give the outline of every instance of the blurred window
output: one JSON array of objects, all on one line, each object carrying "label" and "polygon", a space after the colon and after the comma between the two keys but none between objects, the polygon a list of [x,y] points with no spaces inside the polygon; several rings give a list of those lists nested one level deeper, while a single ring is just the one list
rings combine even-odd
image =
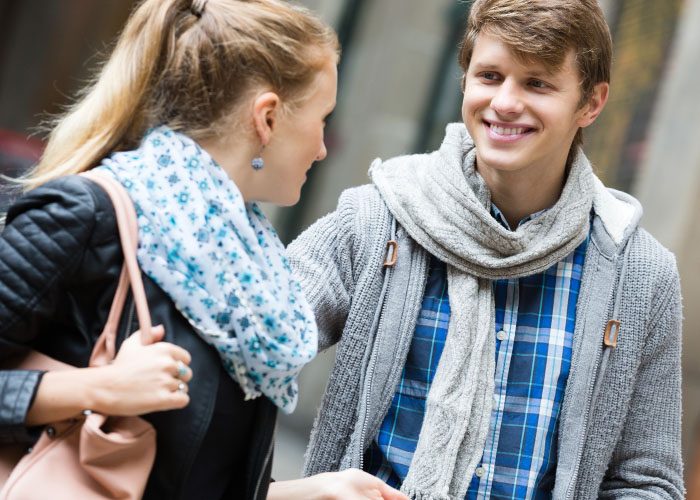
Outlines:
[{"label": "blurred window", "polygon": [[421,153],[438,149],[444,137],[446,123],[461,122],[461,104],[462,100],[461,83],[462,71],[458,63],[459,46],[465,30],[468,14],[473,0],[466,2],[455,2],[445,13],[446,35],[441,53],[438,56],[438,64],[434,71],[435,76],[425,106],[421,124],[415,143],[414,152]]}]

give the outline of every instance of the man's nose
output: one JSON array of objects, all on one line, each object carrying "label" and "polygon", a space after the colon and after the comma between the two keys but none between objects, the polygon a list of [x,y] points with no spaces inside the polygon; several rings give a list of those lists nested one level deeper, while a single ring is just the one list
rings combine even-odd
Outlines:
[{"label": "man's nose", "polygon": [[512,115],[522,113],[524,109],[524,105],[522,97],[522,91],[516,83],[506,79],[502,84],[497,87],[496,92],[491,101],[491,108],[497,113],[501,115]]}]

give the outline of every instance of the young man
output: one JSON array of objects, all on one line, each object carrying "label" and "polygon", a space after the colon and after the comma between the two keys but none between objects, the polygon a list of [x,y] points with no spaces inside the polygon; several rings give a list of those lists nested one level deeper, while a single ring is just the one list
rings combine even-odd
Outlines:
[{"label": "young man", "polygon": [[341,196],[337,210],[314,224],[290,246],[292,260],[315,311],[323,348],[338,343],[336,360],[311,438],[305,466],[305,474],[356,467],[369,471],[416,499],[509,498],[683,498],[680,434],[680,363],[681,307],[679,280],[673,256],[638,225],[642,210],[636,199],[602,186],[580,147],[582,130],[596,119],[607,101],[611,61],[611,36],[596,0],[477,0],[473,5],[460,55],[464,91],[463,124],[449,124],[442,147],[434,153],[374,162],[369,172],[373,185],[348,190]]}]

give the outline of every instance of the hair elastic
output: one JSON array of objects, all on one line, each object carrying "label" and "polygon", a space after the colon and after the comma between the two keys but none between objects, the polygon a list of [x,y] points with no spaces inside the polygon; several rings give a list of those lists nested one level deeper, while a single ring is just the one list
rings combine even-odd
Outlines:
[{"label": "hair elastic", "polygon": [[197,18],[201,18],[205,8],[208,1],[209,0],[193,0],[191,5],[190,10]]}]

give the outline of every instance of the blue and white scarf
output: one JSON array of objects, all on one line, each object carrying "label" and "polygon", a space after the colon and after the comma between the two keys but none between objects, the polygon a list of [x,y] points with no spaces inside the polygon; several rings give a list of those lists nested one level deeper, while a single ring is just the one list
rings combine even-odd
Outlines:
[{"label": "blue and white scarf", "polygon": [[315,356],[317,348],[317,331],[312,311],[291,271],[284,248],[271,224],[255,203],[245,203],[239,189],[216,162],[189,137],[162,126],[148,132],[137,150],[116,153],[105,159],[100,167],[111,172],[127,189],[134,203],[138,218],[139,234],[138,260],[143,271],[162,288],[203,339],[216,348],[228,373],[238,382],[248,398],[264,395],[288,414],[296,407],[298,391],[296,378],[301,368]]}]

